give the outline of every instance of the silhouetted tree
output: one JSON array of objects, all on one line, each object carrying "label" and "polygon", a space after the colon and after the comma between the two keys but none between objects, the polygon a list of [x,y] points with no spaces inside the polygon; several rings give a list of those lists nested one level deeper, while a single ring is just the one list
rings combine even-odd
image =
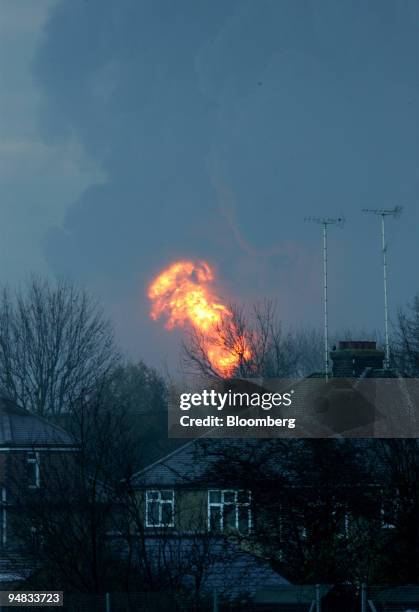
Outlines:
[{"label": "silhouetted tree", "polygon": [[120,503],[121,479],[130,475],[133,469],[134,444],[128,437],[124,415],[102,405],[97,396],[87,402],[81,399],[73,408],[73,434],[76,451],[70,452],[39,453],[40,486],[36,489],[28,489],[19,474],[11,474],[9,481],[9,550],[11,555],[20,546],[36,571],[28,578],[28,584],[41,588],[53,584],[65,590],[102,593],[113,588],[120,589],[127,569],[109,547],[109,533],[120,528],[118,509]]},{"label": "silhouetted tree", "polygon": [[[223,317],[211,336],[213,344],[234,357],[238,365],[230,375],[243,378],[256,377],[300,377],[322,368],[322,336],[318,331],[309,329],[284,331],[283,326],[278,316],[275,301],[267,300],[255,306],[248,315],[241,306],[233,304],[229,307],[230,314]],[[213,366],[208,351],[208,339],[205,333],[194,329],[189,331],[188,340],[184,343],[183,350],[186,367],[206,376],[219,378],[223,375]]]},{"label": "silhouetted tree", "polygon": [[395,329],[394,348],[393,353],[396,366],[400,371],[412,376],[419,376],[419,293],[414,298],[412,303],[405,309],[400,309],[398,313]]},{"label": "silhouetted tree", "polygon": [[365,580],[382,578],[386,554],[383,537],[383,518],[381,510],[387,496],[383,492],[384,482],[369,445],[363,442],[347,440],[301,440],[260,439],[223,442],[212,440],[203,441],[197,448],[197,453],[212,457],[205,479],[212,481],[216,478],[221,488],[251,491],[253,522],[251,535],[237,536],[250,550],[254,550],[270,562],[273,568],[293,582],[300,583],[336,583],[349,581],[359,584]]},{"label": "silhouetted tree", "polygon": [[128,433],[138,450],[136,458],[137,470],[173,449],[173,440],[167,439],[167,381],[153,368],[148,366],[143,362],[132,363],[128,361],[119,364],[108,378],[102,393],[104,400],[109,407],[124,414]]},{"label": "silhouetted tree", "polygon": [[85,395],[94,392],[114,367],[118,359],[114,343],[112,327],[95,300],[69,282],[61,281],[53,283],[34,277],[24,288],[14,293],[7,289],[3,290],[0,306],[0,391],[29,410],[39,415],[56,416],[69,411],[72,405]]},{"label": "silhouetted tree", "polygon": [[383,503],[383,521],[386,525],[385,536],[381,543],[381,571],[388,581],[398,584],[418,583],[419,577],[419,441],[415,439],[385,439],[381,440],[373,440],[371,446],[374,451],[375,462],[382,466],[384,485],[382,489]]}]

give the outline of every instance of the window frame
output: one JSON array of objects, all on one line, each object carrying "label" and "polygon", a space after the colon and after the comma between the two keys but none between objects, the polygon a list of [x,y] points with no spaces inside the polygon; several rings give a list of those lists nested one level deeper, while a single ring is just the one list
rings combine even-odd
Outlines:
[{"label": "window frame", "polygon": [[[174,527],[175,513],[175,493],[174,489],[147,489],[145,497],[145,526],[148,528],[166,528]],[[149,504],[158,502],[158,523],[149,523]],[[163,505],[167,505],[171,506],[171,521],[168,523],[163,522]],[[162,499],[162,493],[171,493],[171,499]],[[157,498],[152,498],[148,496],[153,495],[157,495]]]},{"label": "window frame", "polygon": [[28,451],[26,455],[26,466],[34,466],[34,479],[28,484],[28,488],[33,489],[39,489],[41,486],[40,460],[40,451]]},{"label": "window frame", "polygon": [[[211,520],[211,508],[217,508],[220,510],[219,529],[220,534],[225,532],[224,525],[224,521],[225,507],[232,506],[234,507],[235,517],[235,524],[234,529],[240,532],[240,509],[247,508],[247,529],[245,533],[251,533],[253,525],[252,507],[251,506],[252,500],[251,491],[243,489],[208,489],[207,496],[207,527],[208,531],[212,531]],[[211,493],[220,493],[220,502],[211,502]],[[243,502],[239,502],[239,495],[247,492],[247,501]],[[234,494],[234,501],[230,502],[224,499],[226,494]]]}]

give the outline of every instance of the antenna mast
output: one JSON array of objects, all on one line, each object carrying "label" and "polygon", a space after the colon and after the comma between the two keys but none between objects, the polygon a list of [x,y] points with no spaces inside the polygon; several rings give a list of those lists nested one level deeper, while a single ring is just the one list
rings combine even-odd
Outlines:
[{"label": "antenna mast", "polygon": [[395,218],[399,217],[402,211],[402,207],[397,206],[392,209],[361,209],[365,213],[369,213],[381,216],[381,232],[382,244],[383,266],[384,305],[385,340],[385,350],[384,369],[388,369],[390,365],[390,349],[389,344],[388,321],[388,302],[387,279],[387,255],[386,257],[387,247],[385,237],[385,216],[391,216]]},{"label": "antenna mast", "polygon": [[305,217],[305,221],[319,224],[323,226],[323,268],[324,290],[324,353],[325,375],[325,381],[328,382],[329,376],[329,351],[328,328],[328,272],[327,265],[328,267],[327,248],[328,226],[331,225],[335,225],[342,227],[345,221],[343,217],[332,218],[328,217],[316,217],[311,216]]}]

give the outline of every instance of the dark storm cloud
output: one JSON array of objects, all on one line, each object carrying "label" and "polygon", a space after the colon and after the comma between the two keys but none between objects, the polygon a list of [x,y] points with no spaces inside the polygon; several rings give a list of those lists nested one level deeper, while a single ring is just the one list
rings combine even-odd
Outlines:
[{"label": "dark storm cloud", "polygon": [[[198,88],[193,62],[204,36],[210,36],[225,12],[219,4],[219,11],[205,10],[201,3],[189,2],[180,11],[174,3],[108,2],[79,2],[62,3],[51,20],[47,42],[38,61],[38,71],[49,95],[46,127],[52,137],[63,136],[74,130],[92,156],[100,159],[107,177],[106,183],[89,189],[69,213],[64,230],[53,231],[48,240],[48,253],[64,265],[76,266],[78,272],[80,257],[84,262],[82,274],[97,276],[104,272],[111,277],[135,271],[140,262],[158,252],[157,260],[188,250],[192,253],[201,244],[208,226],[209,191],[204,165],[210,133],[208,104]],[[190,228],[198,228],[202,221],[202,235],[194,238]]]},{"label": "dark storm cloud", "polygon": [[[358,214],[361,206],[386,206],[399,202],[410,207],[410,221],[401,227],[395,266],[418,255],[412,228],[418,191],[417,180],[417,3],[409,2],[267,1],[219,1],[62,0],[52,13],[35,66],[36,78],[44,93],[44,137],[52,141],[76,137],[104,170],[105,182],[91,186],[69,210],[63,227],[51,229],[46,239],[46,253],[51,267],[99,287],[120,314],[126,302],[125,324],[145,330],[147,323],[130,318],[142,299],[141,317],[146,317],[144,285],[158,268],[178,256],[207,257],[218,266],[229,291],[244,299],[278,294],[283,314],[291,321],[315,320],[320,311],[317,277],[320,270],[317,229],[301,223],[305,214],[352,212],[352,228],[331,240],[335,264],[331,264],[331,278],[338,290],[331,299],[336,312],[335,323],[373,325],[381,299],[378,270],[376,225]],[[408,271],[394,283],[400,301],[414,292]],[[359,308],[354,292],[374,292],[368,307]]]}]

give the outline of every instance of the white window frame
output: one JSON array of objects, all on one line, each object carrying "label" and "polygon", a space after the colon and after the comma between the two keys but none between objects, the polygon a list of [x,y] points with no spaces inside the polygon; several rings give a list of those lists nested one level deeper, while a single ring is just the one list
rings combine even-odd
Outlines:
[{"label": "white window frame", "polygon": [[[174,527],[175,498],[175,492],[171,489],[166,489],[158,490],[155,489],[151,490],[146,490],[145,509],[146,527]],[[159,519],[158,524],[154,522],[150,523],[149,518],[149,504],[158,502],[159,508]],[[163,505],[171,505],[171,519],[170,523],[163,523]],[[171,499],[162,499],[162,493],[171,494]],[[153,495],[158,497],[150,497]]]},{"label": "white window frame", "polygon": [[27,452],[26,461],[26,465],[35,465],[35,482],[32,482],[27,486],[31,489],[36,489],[40,488],[41,484],[40,465],[40,452],[38,451]]},{"label": "white window frame", "polygon": [[[239,502],[239,494],[245,493],[245,490],[229,489],[208,489],[207,504],[207,527],[209,532],[211,529],[211,508],[220,508],[220,532],[224,532],[224,510],[226,506],[235,506],[235,529],[239,532],[239,510],[242,508],[247,508],[247,533],[252,532],[252,520],[251,497],[251,491],[247,489],[248,501],[244,502]],[[211,493],[220,493],[220,502],[211,502]],[[234,501],[225,501],[225,494],[234,494]]]}]

